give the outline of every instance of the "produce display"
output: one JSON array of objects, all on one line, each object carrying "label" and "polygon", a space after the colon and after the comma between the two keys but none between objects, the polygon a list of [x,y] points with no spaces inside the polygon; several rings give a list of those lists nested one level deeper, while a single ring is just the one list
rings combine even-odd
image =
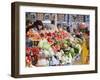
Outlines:
[{"label": "produce display", "polygon": [[85,49],[83,48],[82,48],[82,44],[84,41],[82,37],[81,38],[77,37],[76,36],[74,33],[70,33],[66,31],[68,30],[61,29],[63,28],[53,31],[54,30],[49,31],[51,30],[42,30],[38,32],[39,31],[36,31],[32,28],[31,28],[27,31],[26,36],[26,66],[30,67],[35,66],[56,66],[71,65],[76,64],[74,63],[78,60],[80,60],[81,56],[80,56],[82,53],[82,49]]}]

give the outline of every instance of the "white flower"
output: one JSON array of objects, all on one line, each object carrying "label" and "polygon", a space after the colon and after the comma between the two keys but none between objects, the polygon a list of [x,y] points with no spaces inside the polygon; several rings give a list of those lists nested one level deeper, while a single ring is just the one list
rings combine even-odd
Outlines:
[{"label": "white flower", "polygon": [[39,59],[37,63],[37,66],[48,66],[49,65],[49,61],[47,59],[43,58],[44,59]]},{"label": "white flower", "polygon": [[50,54],[49,51],[45,50],[43,50],[43,52],[47,58]]},{"label": "white flower", "polygon": [[52,57],[52,61],[51,65],[58,65],[59,64],[59,60],[57,60],[53,55]]},{"label": "white flower", "polygon": [[76,46],[79,50],[79,54],[80,54],[82,49],[80,45],[78,43]]},{"label": "white flower", "polygon": [[50,47],[48,51],[49,51],[50,55],[51,56],[55,55],[55,54],[52,48]]},{"label": "white flower", "polygon": [[60,60],[61,60],[62,54],[61,52],[57,52],[56,55],[59,59]]}]

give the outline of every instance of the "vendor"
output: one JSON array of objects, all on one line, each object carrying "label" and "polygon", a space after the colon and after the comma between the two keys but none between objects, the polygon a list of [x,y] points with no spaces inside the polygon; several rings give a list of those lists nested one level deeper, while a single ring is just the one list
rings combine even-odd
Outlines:
[{"label": "vendor", "polygon": [[40,33],[41,29],[42,31],[44,27],[43,28],[43,24],[41,20],[37,20],[34,22],[34,26],[35,30],[38,30],[36,31]]},{"label": "vendor", "polygon": [[86,32],[84,33],[83,34],[83,40],[82,49],[83,47],[82,56],[82,60],[83,64],[88,64],[89,62],[89,35],[88,34],[90,33]]}]

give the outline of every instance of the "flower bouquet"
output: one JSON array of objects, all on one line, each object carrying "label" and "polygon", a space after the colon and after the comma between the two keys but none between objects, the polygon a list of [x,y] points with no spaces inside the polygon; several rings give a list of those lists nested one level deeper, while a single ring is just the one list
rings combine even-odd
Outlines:
[{"label": "flower bouquet", "polygon": [[[43,34],[38,35],[36,36],[38,37],[34,40],[36,41],[36,45],[35,43],[33,43],[37,46],[32,46],[31,48],[31,52],[32,54],[29,60],[30,60],[31,63],[32,61],[32,65],[39,66],[52,66],[56,65],[54,66],[59,65],[59,66],[62,65],[73,64],[73,63],[76,59],[77,57],[76,56],[81,53],[81,47],[75,39],[75,41],[70,38],[72,38],[71,34],[66,31],[65,31],[61,30],[63,31],[47,32]],[[31,39],[34,41],[33,39],[34,37]],[[36,40],[36,39],[39,39],[37,41]]]}]

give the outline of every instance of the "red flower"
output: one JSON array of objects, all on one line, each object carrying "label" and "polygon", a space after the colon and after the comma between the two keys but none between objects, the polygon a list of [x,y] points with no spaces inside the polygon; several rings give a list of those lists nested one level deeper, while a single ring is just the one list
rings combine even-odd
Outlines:
[{"label": "red flower", "polygon": [[69,35],[69,33],[65,31],[62,32],[63,37],[68,37]]},{"label": "red flower", "polygon": [[31,61],[31,56],[26,56],[26,63],[30,63]]},{"label": "red flower", "polygon": [[31,48],[27,47],[29,48],[26,48],[26,54],[29,55],[31,51]]},{"label": "red flower", "polygon": [[76,32],[77,35],[80,35],[80,32]]},{"label": "red flower", "polygon": [[47,39],[47,40],[49,44],[53,44],[54,42],[54,40],[50,38]]},{"label": "red flower", "polygon": [[56,52],[60,50],[60,46],[59,45],[55,45],[53,47],[52,45],[52,49],[55,51],[53,52]]},{"label": "red flower", "polygon": [[47,32],[47,36],[51,36],[51,35],[50,31],[48,34]]},{"label": "red flower", "polygon": [[66,33],[63,31],[61,31],[61,34],[64,35]]},{"label": "red flower", "polygon": [[53,38],[55,36],[55,32],[52,32],[51,35]]},{"label": "red flower", "polygon": [[35,47],[31,49],[32,51],[32,55],[31,55],[34,59],[36,61],[36,63],[39,57],[39,53],[40,49],[37,47]]},{"label": "red flower", "polygon": [[40,49],[37,47],[32,48],[31,50],[34,56],[35,55],[39,54]]},{"label": "red flower", "polygon": [[62,36],[58,35],[54,38],[58,41],[58,40],[62,40]]},{"label": "red flower", "polygon": [[80,23],[79,27],[80,29],[84,29],[88,26],[84,23]]}]

